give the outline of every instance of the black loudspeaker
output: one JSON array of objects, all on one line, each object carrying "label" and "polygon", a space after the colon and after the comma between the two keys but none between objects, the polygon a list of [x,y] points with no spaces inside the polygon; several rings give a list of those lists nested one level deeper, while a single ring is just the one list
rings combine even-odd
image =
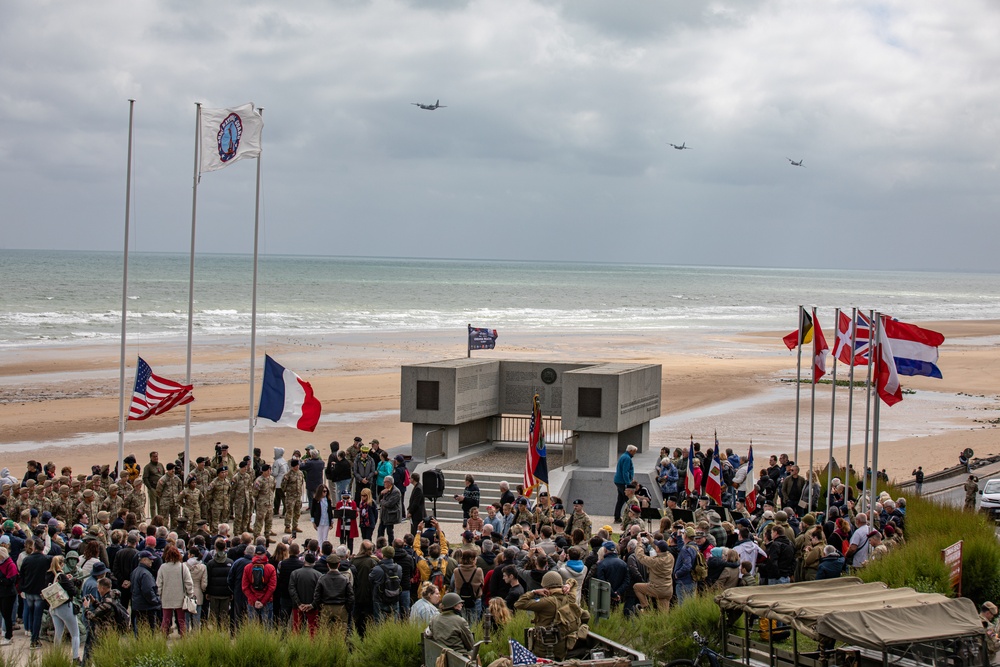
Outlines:
[{"label": "black loudspeaker", "polygon": [[422,474],[422,481],[424,496],[427,499],[435,500],[441,498],[444,492],[445,484],[444,472],[438,469],[424,471]]}]

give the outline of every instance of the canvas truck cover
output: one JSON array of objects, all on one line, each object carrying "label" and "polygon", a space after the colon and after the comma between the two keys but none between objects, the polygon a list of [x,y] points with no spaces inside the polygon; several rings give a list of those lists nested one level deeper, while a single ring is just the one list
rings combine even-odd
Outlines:
[{"label": "canvas truck cover", "polygon": [[889,588],[881,582],[865,583],[853,576],[834,579],[769,586],[740,587],[727,590],[715,599],[723,610],[739,610],[787,624],[813,639],[824,637],[869,648],[881,650],[890,645],[946,638],[981,635],[983,630],[975,605],[966,598],[951,599],[939,594],[918,592],[910,588]]}]

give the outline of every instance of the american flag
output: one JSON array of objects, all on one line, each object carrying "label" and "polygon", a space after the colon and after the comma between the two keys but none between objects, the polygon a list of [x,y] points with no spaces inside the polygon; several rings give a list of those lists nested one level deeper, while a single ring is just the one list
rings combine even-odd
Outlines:
[{"label": "american flag", "polygon": [[178,405],[184,405],[193,401],[194,397],[191,393],[193,386],[180,384],[171,380],[155,375],[149,365],[140,357],[137,365],[135,386],[129,412],[128,420],[144,420],[151,416],[164,413]]},{"label": "american flag", "polygon": [[554,662],[551,660],[537,657],[525,647],[514,639],[509,639],[511,654],[511,661],[514,666],[518,666],[540,664],[548,664]]},{"label": "american flag", "polygon": [[539,395],[535,393],[533,401],[533,409],[529,429],[529,441],[526,456],[524,475],[525,496],[530,497],[533,489],[540,482],[548,484],[546,445],[539,400]]}]

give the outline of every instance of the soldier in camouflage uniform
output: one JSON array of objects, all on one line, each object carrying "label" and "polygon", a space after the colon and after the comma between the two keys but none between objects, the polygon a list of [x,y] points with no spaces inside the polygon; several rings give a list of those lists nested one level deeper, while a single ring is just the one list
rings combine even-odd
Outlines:
[{"label": "soldier in camouflage uniform", "polygon": [[119,493],[119,488],[117,484],[113,484],[108,487],[108,497],[101,503],[101,509],[108,512],[111,517],[117,517],[119,511],[124,505],[124,500]]},{"label": "soldier in camouflage uniform", "polygon": [[181,492],[178,497],[178,503],[182,509],[183,515],[188,518],[188,525],[193,526],[201,517],[201,509],[204,498],[202,493],[198,486],[198,481],[196,476],[192,474],[187,478],[187,486]]},{"label": "soldier in camouflage uniform", "polygon": [[15,521],[19,520],[21,512],[25,509],[30,509],[31,505],[30,496],[30,489],[26,486],[18,488],[18,494],[12,501],[8,502],[7,509],[8,516],[13,518]]},{"label": "soldier in camouflage uniform", "polygon": [[217,530],[219,523],[226,521],[230,515],[231,506],[230,499],[231,484],[228,475],[228,470],[224,466],[218,470],[217,477],[209,487],[209,529],[213,531]]},{"label": "soldier in camouflage uniform", "polygon": [[566,532],[571,535],[576,529],[580,529],[584,534],[585,540],[589,541],[592,536],[592,521],[588,514],[584,511],[584,502],[581,498],[573,501],[574,511],[567,520]]},{"label": "soldier in camouflage uniform", "polygon": [[190,472],[197,480],[197,485],[202,494],[202,501],[200,510],[202,518],[208,518],[209,514],[209,502],[208,500],[210,487],[216,476],[215,470],[207,465],[207,460],[204,456],[196,458],[197,467]]},{"label": "soldier in camouflage uniform", "polygon": [[552,508],[550,498],[548,492],[541,492],[538,497],[538,501],[534,509],[531,523],[537,535],[540,531],[542,526],[551,526],[553,520],[552,515]]},{"label": "soldier in camouflage uniform", "polygon": [[132,483],[132,490],[126,499],[126,507],[131,513],[135,514],[137,522],[143,522],[147,504],[147,497],[142,479],[137,477]]},{"label": "soldier in camouflage uniform", "polygon": [[261,474],[253,483],[252,495],[255,507],[256,517],[254,535],[268,537],[272,534],[271,527],[273,515],[273,505],[275,486],[275,482],[268,464],[261,464]]},{"label": "soldier in camouflage uniform", "polygon": [[165,467],[159,462],[158,453],[154,451],[149,453],[150,461],[143,468],[142,475],[142,479],[145,486],[149,500],[151,517],[163,513],[158,511],[158,496],[157,487],[159,480],[165,473]]},{"label": "soldier in camouflage uniform", "polygon": [[233,478],[232,489],[232,509],[234,517],[234,534],[238,535],[249,530],[253,508],[250,494],[253,484],[253,480],[249,474],[249,461],[240,461],[239,470]]},{"label": "soldier in camouflage uniform", "polygon": [[158,481],[156,490],[157,494],[157,502],[159,514],[164,517],[170,529],[174,529],[180,513],[179,496],[183,487],[180,477],[177,476],[174,463],[169,463],[166,467],[166,474]]},{"label": "soldier in camouflage uniform", "polygon": [[517,524],[526,523],[531,524],[533,521],[533,514],[528,509],[527,498],[519,498],[516,503],[515,517],[512,524]]},{"label": "soldier in camouflage uniform", "polygon": [[363,442],[360,437],[355,437],[353,442],[345,451],[345,455],[353,468],[354,461],[360,453]]},{"label": "soldier in camouflage uniform", "polygon": [[291,533],[294,539],[299,529],[298,522],[302,505],[302,495],[304,483],[304,476],[299,467],[299,459],[291,459],[290,468],[282,480],[282,488],[285,504],[284,533]]},{"label": "soldier in camouflage uniform", "polygon": [[[97,522],[100,509],[99,502],[98,504],[96,494],[92,489],[88,489],[83,492],[83,498],[80,503],[76,506],[74,514],[74,523],[85,523],[89,525]],[[86,517],[86,521],[83,521],[84,517]]]}]

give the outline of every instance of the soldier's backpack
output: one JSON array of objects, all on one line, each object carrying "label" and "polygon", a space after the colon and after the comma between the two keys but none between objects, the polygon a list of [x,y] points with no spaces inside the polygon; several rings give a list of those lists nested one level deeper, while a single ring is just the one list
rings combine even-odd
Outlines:
[{"label": "soldier's backpack", "polygon": [[430,569],[430,574],[429,579],[430,583],[434,584],[442,594],[445,592],[445,574],[447,567],[447,562],[442,556],[436,560],[427,559]]},{"label": "soldier's backpack", "polygon": [[701,582],[707,579],[708,572],[707,563],[703,553],[695,547],[694,550],[693,561],[691,573],[692,580],[695,582]]}]

